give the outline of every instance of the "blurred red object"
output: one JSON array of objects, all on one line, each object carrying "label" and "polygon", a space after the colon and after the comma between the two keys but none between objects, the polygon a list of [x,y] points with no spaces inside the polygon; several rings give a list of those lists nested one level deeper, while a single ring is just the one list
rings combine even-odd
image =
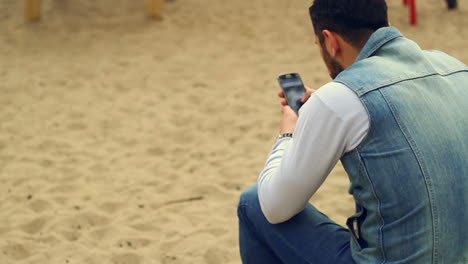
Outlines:
[{"label": "blurred red object", "polygon": [[416,25],[417,23],[417,15],[416,4],[416,0],[403,0],[403,4],[409,6],[409,10],[410,22],[411,25]]},{"label": "blurred red object", "polygon": [[[416,0],[403,0],[403,4],[409,6],[409,10],[410,22],[412,25],[416,25],[417,23],[417,15],[416,4]],[[447,4],[448,9],[456,9],[457,7],[457,0],[445,0]]]}]

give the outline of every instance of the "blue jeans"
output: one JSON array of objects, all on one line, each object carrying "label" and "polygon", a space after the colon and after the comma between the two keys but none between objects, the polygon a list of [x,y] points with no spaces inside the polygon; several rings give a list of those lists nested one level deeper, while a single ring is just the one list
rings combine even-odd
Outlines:
[{"label": "blue jeans", "polygon": [[310,204],[300,213],[284,223],[276,224],[270,224],[264,216],[261,210],[258,198],[257,189],[257,184],[244,191],[241,196],[238,208],[240,251],[243,264],[255,263],[256,264],[266,264],[285,263],[300,264],[304,263],[313,264],[342,264],[355,263],[351,257],[350,242],[350,234],[349,230],[337,224],[320,212]]}]

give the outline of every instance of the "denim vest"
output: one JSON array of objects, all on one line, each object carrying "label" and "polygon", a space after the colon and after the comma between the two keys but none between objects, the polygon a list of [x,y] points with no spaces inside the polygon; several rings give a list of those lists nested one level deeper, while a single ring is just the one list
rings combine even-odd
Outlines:
[{"label": "denim vest", "polygon": [[350,192],[356,200],[356,213],[347,222],[352,234],[351,246],[355,263],[468,264],[468,73],[467,65],[441,52],[421,50],[419,46],[402,35],[396,28],[386,27],[378,30],[372,35],[354,64],[338,75],[335,81],[344,84],[356,93],[367,110],[370,122],[368,135],[357,148],[343,156],[341,160],[350,178]]}]

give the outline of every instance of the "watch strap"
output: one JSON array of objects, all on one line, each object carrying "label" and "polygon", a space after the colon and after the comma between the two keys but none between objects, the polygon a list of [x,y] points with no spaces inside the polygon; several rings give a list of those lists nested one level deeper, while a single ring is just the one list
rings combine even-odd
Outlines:
[{"label": "watch strap", "polygon": [[283,134],[279,134],[278,139],[282,139],[283,138],[288,137],[292,138],[293,134],[291,133],[281,133]]}]

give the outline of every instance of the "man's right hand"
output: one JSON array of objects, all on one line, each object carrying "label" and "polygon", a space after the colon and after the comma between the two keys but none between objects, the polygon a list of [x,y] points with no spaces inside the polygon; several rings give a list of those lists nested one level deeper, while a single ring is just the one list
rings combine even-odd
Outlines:
[{"label": "man's right hand", "polygon": [[[301,103],[305,103],[315,91],[315,90],[312,89],[306,86],[305,85],[306,93],[302,99],[301,98]],[[284,106],[288,105],[287,100],[285,98],[283,90],[278,93],[278,95],[281,99],[282,97],[281,104]]]}]

